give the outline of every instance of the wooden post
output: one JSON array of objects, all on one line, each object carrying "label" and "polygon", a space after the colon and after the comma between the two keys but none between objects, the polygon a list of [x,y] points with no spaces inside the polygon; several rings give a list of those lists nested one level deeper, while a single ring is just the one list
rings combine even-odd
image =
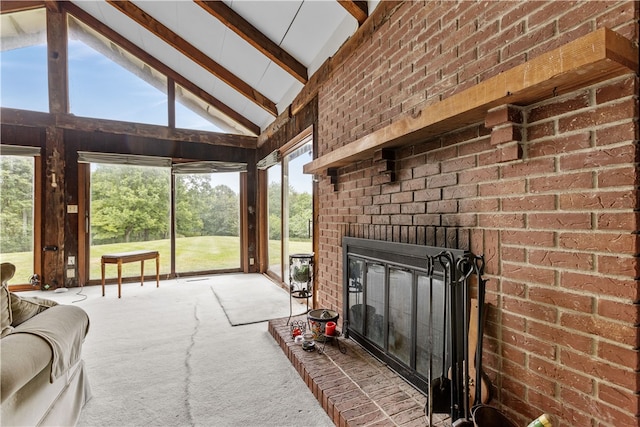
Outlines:
[{"label": "wooden post", "polygon": [[42,284],[53,288],[64,285],[64,237],[65,227],[64,223],[65,215],[64,190],[64,153],[63,130],[55,127],[48,127],[46,131],[44,164],[45,162],[44,185],[43,193],[44,199],[44,212],[42,224],[43,263],[42,274]]},{"label": "wooden post", "polygon": [[[43,178],[44,214],[42,224],[42,243],[43,247],[42,266],[42,282],[44,286],[48,285],[53,288],[64,285],[65,253],[64,249],[65,235],[65,166],[64,130],[51,124],[46,130],[44,153],[44,171]],[[47,7],[47,49],[49,93],[49,109],[52,114],[63,114],[68,113],[67,45],[67,37],[66,14],[57,7],[57,2],[48,2]]]}]

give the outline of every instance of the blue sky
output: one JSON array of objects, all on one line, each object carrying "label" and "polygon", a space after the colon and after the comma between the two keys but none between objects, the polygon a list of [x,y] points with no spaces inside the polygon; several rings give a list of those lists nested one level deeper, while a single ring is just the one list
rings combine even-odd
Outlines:
[{"label": "blue sky", "polygon": [[[68,53],[69,61],[69,93],[71,114],[84,117],[91,117],[159,125],[168,125],[167,95],[83,43],[78,41],[70,40]],[[5,107],[48,112],[48,91],[46,49],[45,44],[0,52],[0,104]],[[176,103],[176,127],[219,132],[215,125],[184,107],[180,103]],[[302,174],[301,165],[291,170],[290,184],[299,192],[311,192],[311,176]],[[238,193],[239,181],[236,174],[212,174],[213,185],[225,184]],[[310,157],[305,157],[304,163],[311,161]]]}]

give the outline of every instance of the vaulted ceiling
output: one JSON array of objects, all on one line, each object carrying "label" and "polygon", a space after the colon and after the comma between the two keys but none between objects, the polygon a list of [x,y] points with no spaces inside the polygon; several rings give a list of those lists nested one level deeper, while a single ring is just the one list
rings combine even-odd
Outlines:
[{"label": "vaulted ceiling", "polygon": [[[82,22],[135,56],[171,79],[204,102],[212,115],[217,118],[216,124],[227,132],[257,135],[285,111],[311,77],[362,24],[377,2],[332,0],[249,1],[245,0],[199,1],[115,1],[111,0],[75,1],[68,2],[45,1],[46,7],[58,9],[62,7]],[[36,5],[44,2],[2,1],[2,13],[25,8],[26,4]]]}]

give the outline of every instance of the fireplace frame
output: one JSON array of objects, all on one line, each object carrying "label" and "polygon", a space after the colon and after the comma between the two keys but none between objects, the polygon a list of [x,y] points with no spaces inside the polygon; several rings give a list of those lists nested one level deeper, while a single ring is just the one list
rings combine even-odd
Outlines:
[{"label": "fireplace frame", "polygon": [[[417,287],[418,276],[430,276],[436,279],[428,283],[432,289],[435,282],[441,283],[441,287],[449,286],[447,293],[447,334],[451,334],[446,340],[445,362],[447,366],[452,366],[451,354],[462,354],[454,348],[462,348],[464,344],[461,330],[458,334],[456,329],[461,327],[460,322],[452,321],[461,315],[462,303],[467,296],[455,283],[461,283],[461,274],[456,267],[456,262],[469,254],[466,250],[347,237],[343,237],[343,325],[345,336],[351,338],[421,391],[427,393],[429,386],[428,375],[421,374],[416,368],[418,356],[417,313],[418,296]],[[363,326],[360,331],[353,327],[353,318],[358,317],[351,313],[350,294],[354,292],[354,286],[350,276],[351,260],[385,266],[384,293],[383,338],[381,344],[374,342],[366,336],[367,315],[361,313],[359,321]],[[411,327],[410,360],[408,364],[389,352],[389,272],[392,268],[410,272],[412,278],[411,289]],[[439,368],[431,371],[432,380],[442,374],[442,355],[444,350],[441,344],[439,348],[431,347],[433,355],[438,361]],[[366,296],[365,282],[361,290],[364,303]],[[366,313],[368,304],[360,304]],[[361,277],[366,281],[366,271]]]}]

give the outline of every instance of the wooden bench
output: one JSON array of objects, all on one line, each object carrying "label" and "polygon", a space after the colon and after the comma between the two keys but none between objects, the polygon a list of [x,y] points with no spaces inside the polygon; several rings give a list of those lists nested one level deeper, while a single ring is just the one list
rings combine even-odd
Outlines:
[{"label": "wooden bench", "polygon": [[155,259],[156,261],[156,275],[157,287],[159,287],[159,251],[153,251],[141,250],[137,251],[110,254],[106,254],[101,257],[102,289],[102,296],[105,297],[105,264],[117,264],[118,276],[118,298],[121,297],[122,269],[122,264],[127,263],[141,261],[141,286],[143,286],[144,278],[144,260]]}]

